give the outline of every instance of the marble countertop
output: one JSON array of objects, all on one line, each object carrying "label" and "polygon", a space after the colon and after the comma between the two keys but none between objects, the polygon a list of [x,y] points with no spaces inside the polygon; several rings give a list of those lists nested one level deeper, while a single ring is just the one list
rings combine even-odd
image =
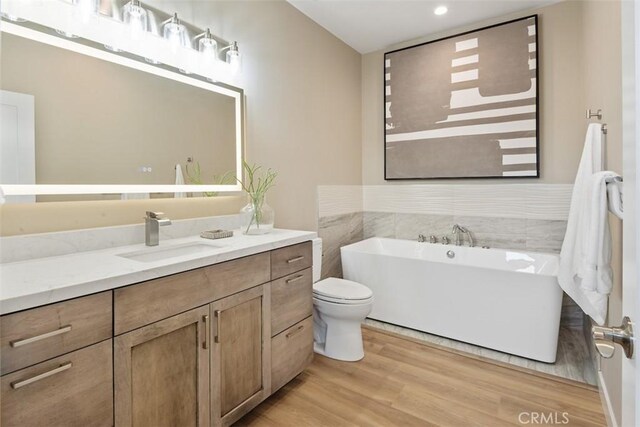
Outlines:
[{"label": "marble countertop", "polygon": [[216,240],[203,239],[198,236],[179,238],[161,241],[157,248],[165,248],[193,243],[213,245],[212,249],[197,253],[177,256],[162,260],[143,262],[126,258],[119,255],[147,249],[144,243],[99,250],[0,264],[0,314],[5,314],[107,290],[251,255],[307,241],[318,236],[315,232],[274,229],[270,234],[246,236],[236,229],[234,237]]}]

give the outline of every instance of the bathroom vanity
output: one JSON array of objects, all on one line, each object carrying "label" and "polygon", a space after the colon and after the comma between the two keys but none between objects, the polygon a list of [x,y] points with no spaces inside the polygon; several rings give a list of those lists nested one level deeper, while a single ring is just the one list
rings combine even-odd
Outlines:
[{"label": "bathroom vanity", "polygon": [[[279,231],[272,236],[257,236],[253,245],[247,236],[235,236],[236,242],[220,249],[162,260],[138,261],[122,256],[137,252],[113,248],[88,254],[80,253],[2,265],[3,294],[14,296],[10,303],[2,305],[3,315],[0,319],[1,362],[2,426],[50,425],[105,426],[149,425],[212,426],[230,425],[304,370],[313,358],[312,307],[312,233]],[[50,270],[51,278],[27,286],[20,297],[6,280],[29,271],[41,270],[43,263],[57,264],[62,270]],[[92,276],[90,266],[79,264],[83,261],[103,259],[103,265],[111,263],[109,278]],[[53,283],[64,276],[64,268],[75,264],[78,270],[69,276],[73,286]],[[65,293],[76,297],[43,305],[43,298],[60,299]],[[119,271],[114,265],[128,266]]]}]

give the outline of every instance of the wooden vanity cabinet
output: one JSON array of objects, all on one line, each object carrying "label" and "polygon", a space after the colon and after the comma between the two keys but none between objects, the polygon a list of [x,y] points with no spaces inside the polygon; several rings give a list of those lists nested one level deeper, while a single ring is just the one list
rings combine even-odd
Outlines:
[{"label": "wooden vanity cabinet", "polygon": [[214,427],[231,425],[306,368],[313,358],[311,242],[306,242],[95,294],[3,316],[0,321],[1,369],[1,423],[2,427],[51,426],[147,426]]},{"label": "wooden vanity cabinet", "polygon": [[270,356],[269,284],[238,293],[211,304],[213,342],[211,356],[212,426],[231,425],[270,395]]},{"label": "wooden vanity cabinet", "polygon": [[210,322],[208,306],[203,306],[152,324],[116,337],[114,343],[115,407],[115,420],[117,426],[154,426],[206,427],[210,425],[209,412],[210,405],[209,382],[210,365],[209,360],[210,337],[208,333]]}]

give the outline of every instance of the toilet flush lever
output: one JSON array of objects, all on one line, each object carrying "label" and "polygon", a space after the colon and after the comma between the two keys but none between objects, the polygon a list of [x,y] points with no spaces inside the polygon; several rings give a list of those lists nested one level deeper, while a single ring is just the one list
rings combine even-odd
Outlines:
[{"label": "toilet flush lever", "polygon": [[614,343],[622,347],[627,358],[632,358],[634,351],[634,339],[632,322],[629,317],[625,316],[620,327],[610,327],[592,326],[592,335],[597,350],[600,355],[605,358],[611,358],[615,351]]}]

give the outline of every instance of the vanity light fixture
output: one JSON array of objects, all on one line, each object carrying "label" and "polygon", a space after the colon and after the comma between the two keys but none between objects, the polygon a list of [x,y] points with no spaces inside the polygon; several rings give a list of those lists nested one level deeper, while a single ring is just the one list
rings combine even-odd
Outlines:
[{"label": "vanity light fixture", "polygon": [[148,29],[148,15],[146,9],[143,8],[139,0],[130,0],[123,8],[123,22],[129,27],[130,35],[133,40],[140,40]]},{"label": "vanity light fixture", "polygon": [[440,16],[445,14],[448,12],[448,8],[446,6],[442,5],[437,7],[434,9],[434,14]]},{"label": "vanity light fixture", "polygon": [[177,51],[178,47],[182,46],[187,47],[191,47],[191,45],[187,35],[187,31],[185,26],[181,22],[176,12],[172,17],[162,23],[163,25],[163,37],[168,40],[174,51]]},{"label": "vanity light fixture", "polygon": [[[151,64],[165,64],[176,69],[185,74],[197,74],[211,81],[235,82],[234,76],[241,73],[243,59],[236,41],[220,46],[220,39],[207,28],[204,32],[196,31],[190,34],[190,26],[178,18],[178,14],[168,15],[164,12],[148,7],[140,0],[13,0],[5,2],[10,6],[3,5],[0,17],[5,21],[5,25],[16,25],[8,21],[20,23],[30,21],[56,29],[57,33],[65,38],[74,39],[81,37],[90,39],[102,44],[105,50],[113,52],[128,52]],[[57,8],[56,3],[67,3]],[[195,38],[190,37],[194,33],[200,33]]]},{"label": "vanity light fixture", "polygon": [[237,74],[241,71],[242,61],[242,57],[239,51],[238,45],[239,44],[235,41],[230,44],[221,50],[227,50],[226,57],[226,61],[230,66],[231,70],[233,74]]}]

